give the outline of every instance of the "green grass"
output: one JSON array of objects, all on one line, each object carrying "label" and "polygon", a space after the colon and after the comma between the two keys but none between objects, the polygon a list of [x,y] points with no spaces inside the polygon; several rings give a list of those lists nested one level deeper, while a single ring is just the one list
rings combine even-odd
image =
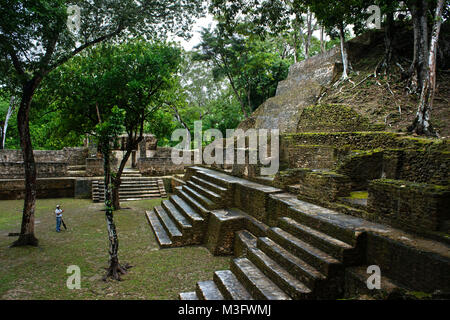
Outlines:
[{"label": "green grass", "polygon": [[[102,204],[95,204],[89,200],[67,199],[46,199],[37,201],[35,233],[40,242],[39,247],[10,248],[9,245],[17,238],[8,236],[8,232],[19,232],[23,201],[0,201],[0,260],[1,264],[0,283],[0,299],[177,299],[177,293],[194,290],[197,281],[212,279],[213,271],[228,268],[230,257],[213,257],[205,247],[193,246],[160,250],[153,233],[144,216],[144,210],[159,204],[160,200],[147,200],[123,203],[123,209],[114,213],[119,239],[119,258],[121,263],[128,263],[134,266],[121,282],[110,280],[106,282],[101,280],[108,263],[108,241]],[[81,290],[69,290],[66,286],[68,275],[66,271],[69,265],[78,265],[81,270]],[[55,233],[54,207],[60,203],[65,211],[63,216],[69,230]]]}]

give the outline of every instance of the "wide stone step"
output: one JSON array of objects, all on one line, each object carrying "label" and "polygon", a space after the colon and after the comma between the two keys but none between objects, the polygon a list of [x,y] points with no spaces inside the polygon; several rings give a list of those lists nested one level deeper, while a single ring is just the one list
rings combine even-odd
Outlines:
[{"label": "wide stone step", "polygon": [[[158,187],[158,183],[156,182],[148,181],[140,182],[142,181],[132,182],[126,181],[128,182],[121,182],[120,188],[127,187]],[[104,183],[100,183],[99,182],[98,187],[104,187]]]},{"label": "wide stone step", "polygon": [[[340,240],[351,245],[356,245],[358,236],[361,232],[353,230],[351,226],[343,219],[341,219],[342,215],[341,214],[339,219],[334,218],[337,214],[337,212],[304,201],[298,200],[294,207],[289,208],[287,213],[288,217],[304,225]],[[352,219],[352,216],[347,219]]]},{"label": "wide stone step", "polygon": [[290,300],[291,298],[285,293],[265,275],[247,258],[237,258],[232,260],[231,266],[231,270],[247,290],[254,298],[264,300]]},{"label": "wide stone step", "polygon": [[[124,196],[126,197],[121,196],[119,197],[122,202],[130,201],[147,200],[158,198],[160,198],[160,196],[158,195],[152,195],[148,196],[140,196],[130,197]],[[100,197],[102,198],[93,199],[95,203],[96,202],[102,202],[104,201],[104,197]]]},{"label": "wide stone step", "polygon": [[172,242],[169,237],[157,216],[153,209],[152,211],[146,211],[146,216],[149,223],[153,230],[156,237],[156,239],[160,247],[163,248],[171,247],[172,246]]},{"label": "wide stone step", "polygon": [[197,296],[196,292],[183,292],[185,293],[180,293],[178,296],[179,300],[184,300],[188,301],[191,300],[199,300],[198,296]]},{"label": "wide stone step", "polygon": [[181,187],[186,193],[192,197],[203,206],[208,209],[211,210],[217,209],[218,206],[212,201],[191,188],[185,185]]},{"label": "wide stone step", "polygon": [[231,271],[232,270],[222,270],[214,272],[214,279],[213,277],[215,283],[226,300],[253,300],[250,294]]},{"label": "wide stone step", "polygon": [[184,191],[183,191],[181,185],[180,187],[176,187],[176,193],[187,203],[205,218],[209,214],[209,210],[206,208],[196,200],[190,195]]},{"label": "wide stone step", "polygon": [[179,242],[182,235],[181,231],[180,231],[164,209],[160,206],[156,206],[154,209],[158,217],[166,232],[169,236],[173,243]]},{"label": "wide stone step", "polygon": [[[143,195],[158,194],[159,196],[160,192],[159,189],[154,190],[150,189],[140,190],[136,190],[120,189],[119,191],[119,195]],[[93,193],[98,193],[99,195],[103,194],[103,192],[97,191]]]},{"label": "wide stone step", "polygon": [[324,252],[299,239],[287,232],[277,227],[269,228],[269,237],[286,249],[300,258],[327,276],[334,274],[342,269],[342,265],[338,260]]},{"label": "wide stone step", "polygon": [[311,290],[307,287],[303,283],[299,281],[283,268],[273,260],[267,256],[264,252],[256,248],[250,248],[247,254],[250,261],[256,266],[271,280],[279,287],[285,291],[291,298],[298,300],[309,299],[311,294]]},{"label": "wide stone step", "polygon": [[178,210],[170,200],[165,200],[162,202],[162,206],[165,210],[171,217],[178,227],[181,229],[183,233],[188,229],[192,228],[192,226],[188,219]]},{"label": "wide stone step", "polygon": [[290,233],[300,239],[306,242],[331,255],[342,262],[344,261],[345,252],[349,253],[353,250],[352,246],[346,243],[321,232],[301,224],[290,218],[286,217],[282,217],[279,221],[279,227],[284,230]]},{"label": "wide stone step", "polygon": [[203,196],[215,202],[219,202],[221,200],[221,196],[220,195],[201,186],[191,181],[188,181],[187,183],[187,187],[188,186]]},{"label": "wide stone step", "polygon": [[224,300],[224,298],[219,289],[214,282],[214,281],[210,280],[208,281],[201,281],[197,282],[196,287],[196,293],[200,300]]},{"label": "wide stone step", "polygon": [[229,188],[231,184],[231,182],[226,179],[226,178],[218,176],[213,173],[207,172],[200,170],[194,175],[202,179],[224,188]]},{"label": "wide stone step", "polygon": [[194,225],[198,223],[200,223],[204,221],[203,217],[199,214],[181,198],[177,195],[171,195],[170,200],[175,206],[178,210],[184,214],[190,222],[190,223]]},{"label": "wide stone step", "polygon": [[[160,197],[160,193],[152,192],[148,193],[119,193],[119,195],[120,199],[125,198],[151,198]],[[105,198],[103,193],[98,193],[93,195],[99,198],[102,199],[104,199]]]},{"label": "wide stone step", "polygon": [[269,257],[276,261],[281,266],[312,290],[314,290],[319,284],[325,280],[325,276],[316,269],[280,246],[269,238],[265,237],[261,237],[257,239],[257,247]]},{"label": "wide stone step", "polygon": [[220,195],[227,191],[227,189],[223,187],[208,181],[203,179],[196,176],[192,176],[192,181],[193,181],[199,185],[216,193]]}]

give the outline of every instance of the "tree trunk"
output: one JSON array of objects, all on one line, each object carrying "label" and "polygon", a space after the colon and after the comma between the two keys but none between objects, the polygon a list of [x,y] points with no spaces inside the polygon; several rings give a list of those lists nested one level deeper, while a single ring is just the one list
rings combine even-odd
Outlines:
[{"label": "tree trunk", "polygon": [[104,165],[105,205],[106,209],[105,214],[106,218],[109,242],[110,243],[109,250],[110,259],[109,260],[109,266],[103,280],[105,280],[110,277],[116,280],[121,280],[121,275],[126,274],[129,267],[128,265],[122,267],[119,262],[118,255],[119,243],[113,216],[112,195],[111,178],[110,155],[110,149],[104,146],[103,145],[102,149]]},{"label": "tree trunk", "polygon": [[127,146],[127,150],[119,166],[119,168],[117,172],[115,177],[112,182],[112,201],[114,210],[116,210],[120,209],[120,196],[119,194],[121,182],[121,177],[126,164],[132,153],[133,148],[134,144],[130,145],[128,144]]},{"label": "tree trunk", "polygon": [[351,70],[351,66],[349,62],[348,57],[345,41],[345,36],[344,27],[342,24],[339,28],[340,43],[341,49],[341,54],[343,66],[343,71],[342,75],[341,80],[345,80],[349,79],[348,74]]},{"label": "tree trunk", "polygon": [[249,117],[247,112],[245,109],[245,105],[234,84],[234,82],[229,74],[227,74],[227,76],[229,80],[233,90],[241,106],[241,109],[243,113],[245,118],[247,119]]},{"label": "tree trunk", "polygon": [[423,134],[431,136],[435,136],[437,135],[431,124],[431,114],[435,91],[436,77],[436,58],[440,29],[442,22],[442,13],[444,0],[439,0],[437,4],[436,9],[429,53],[428,58],[428,64],[426,70],[426,76],[424,79],[418,108],[415,119],[409,130],[417,133],[418,134]]},{"label": "tree trunk", "polygon": [[29,114],[32,98],[42,78],[34,78],[23,85],[23,90],[17,118],[21,146],[23,157],[25,176],[25,195],[21,229],[19,237],[11,246],[23,246],[27,245],[38,246],[38,240],[34,234],[34,217],[36,201],[36,183],[37,177],[36,168],[29,128]]},{"label": "tree trunk", "polygon": [[428,65],[427,66],[428,50],[428,36],[427,13],[428,5],[426,0],[413,0],[410,5],[410,10],[413,22],[414,38],[414,52],[413,61],[411,64],[409,71],[409,84],[410,92],[414,93],[416,92],[420,92],[423,87],[423,82],[427,75]]},{"label": "tree trunk", "polygon": [[0,149],[5,149],[6,137],[7,129],[10,117],[11,117],[15,109],[15,107],[14,100],[15,100],[14,96],[11,96],[9,105],[5,120],[5,121],[1,135],[1,144]]},{"label": "tree trunk", "polygon": [[385,49],[385,54],[382,62],[377,72],[384,70],[385,72],[389,72],[390,65],[391,65],[393,49],[393,37],[394,15],[392,11],[388,11],[386,15],[385,31],[384,35]]}]

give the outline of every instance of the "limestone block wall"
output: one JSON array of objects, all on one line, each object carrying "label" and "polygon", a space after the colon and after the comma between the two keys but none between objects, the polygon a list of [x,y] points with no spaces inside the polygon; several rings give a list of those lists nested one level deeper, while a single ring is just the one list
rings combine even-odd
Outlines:
[{"label": "limestone block wall", "polygon": [[[72,178],[51,178],[47,179],[37,179],[37,198],[70,198],[74,197],[76,179]],[[23,179],[19,179],[17,180],[9,180],[0,182],[0,200],[8,200],[23,199],[25,194],[25,183]]]},{"label": "limestone block wall", "polygon": [[[45,162],[49,163],[64,162],[70,165],[84,165],[84,162],[88,154],[87,148],[65,148],[62,150],[34,150],[34,156],[36,162]],[[5,150],[0,150],[0,162],[23,162],[22,150],[11,150],[7,149]]]},{"label": "limestone block wall", "polygon": [[376,214],[381,220],[405,230],[422,231],[450,231],[450,188],[422,183],[417,183],[400,180],[379,179],[370,182],[369,186],[368,209]]},{"label": "limestone block wall", "polygon": [[[37,176],[38,178],[51,177],[62,177],[67,176],[67,163],[61,162],[40,162],[36,164]],[[23,178],[25,174],[24,169],[23,162],[0,162],[0,179],[18,179]]]},{"label": "limestone block wall", "polygon": [[184,164],[175,165],[170,157],[154,157],[152,158],[139,158],[138,160],[137,167],[140,173],[147,176],[162,175],[166,175],[180,173],[184,173]]}]

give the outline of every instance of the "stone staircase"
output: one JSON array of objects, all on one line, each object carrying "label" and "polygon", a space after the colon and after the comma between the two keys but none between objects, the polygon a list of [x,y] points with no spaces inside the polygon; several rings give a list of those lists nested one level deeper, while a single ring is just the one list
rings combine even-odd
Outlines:
[{"label": "stone staircase", "polygon": [[71,177],[84,177],[86,174],[86,165],[71,165],[73,166],[68,166],[68,170],[67,175]]},{"label": "stone staircase", "polygon": [[236,233],[236,246],[240,246],[241,255],[233,259],[229,270],[215,271],[213,280],[198,282],[194,292],[180,293],[179,298],[183,300],[221,300],[225,299],[240,300],[256,299],[260,300],[321,299],[335,299],[342,296],[342,292],[344,277],[344,268],[359,262],[359,252],[356,246],[358,233],[343,229],[337,230],[335,225],[318,220],[305,213],[299,215],[294,219],[290,217],[283,217],[279,218],[277,227],[267,228],[267,236],[257,237],[247,230],[241,230]]},{"label": "stone staircase", "polygon": [[176,188],[176,193],[170,196],[168,200],[164,200],[161,205],[156,207],[150,211],[146,211],[146,216],[156,236],[157,241],[162,248],[182,246],[192,244],[202,244],[207,225],[209,211],[222,207],[223,197],[227,191],[227,187],[226,183],[216,180],[211,176],[204,172],[199,171],[184,185]]},{"label": "stone staircase", "polygon": [[[367,288],[367,266],[375,264],[387,270],[382,280],[391,283],[388,287],[406,289],[403,276],[412,272],[414,276],[414,287],[427,292],[432,288],[448,286],[439,279],[445,277],[450,261],[447,245],[435,243],[430,247],[430,241],[387,226],[342,213],[298,198],[293,194],[274,187],[267,186],[203,167],[188,167],[183,185],[176,188],[176,193],[153,210],[145,213],[161,247],[171,247],[202,243],[213,255],[232,255],[229,269],[214,272],[211,279],[196,283],[193,291],[180,293],[179,298],[183,300],[235,300],[268,299],[284,300],[295,299],[336,299],[355,296],[361,292],[372,295]],[[355,206],[364,206],[366,191],[362,190],[351,196]],[[410,270],[408,265],[419,263],[420,267]]]},{"label": "stone staircase", "polygon": [[[176,187],[176,194],[145,214],[155,234],[159,245],[163,248],[205,243],[210,250],[210,238],[220,237],[220,246],[227,242],[234,247],[234,256],[229,270],[216,271],[212,280],[197,282],[195,291],[180,293],[179,298],[183,300],[262,299],[333,299],[341,296],[344,278],[344,267],[357,264],[361,255],[357,247],[357,239],[360,233],[325,219],[318,218],[317,214],[325,209],[297,199],[286,193],[278,193],[267,187],[216,172],[197,168],[182,187]],[[271,227],[265,224],[258,219],[238,208],[227,208],[233,188],[233,183],[243,183],[251,187],[257,187],[274,192],[271,197],[280,202],[287,197],[293,201],[288,206],[297,205],[300,209],[285,210],[283,215],[278,217]],[[215,229],[220,224],[219,229]]]},{"label": "stone staircase", "polygon": [[[162,178],[142,177],[138,170],[130,169],[125,169],[122,175],[121,181],[122,180],[119,192],[120,200],[123,201],[128,201],[167,197]],[[92,198],[94,202],[100,202],[104,201],[104,180],[94,180],[92,183]]]}]

